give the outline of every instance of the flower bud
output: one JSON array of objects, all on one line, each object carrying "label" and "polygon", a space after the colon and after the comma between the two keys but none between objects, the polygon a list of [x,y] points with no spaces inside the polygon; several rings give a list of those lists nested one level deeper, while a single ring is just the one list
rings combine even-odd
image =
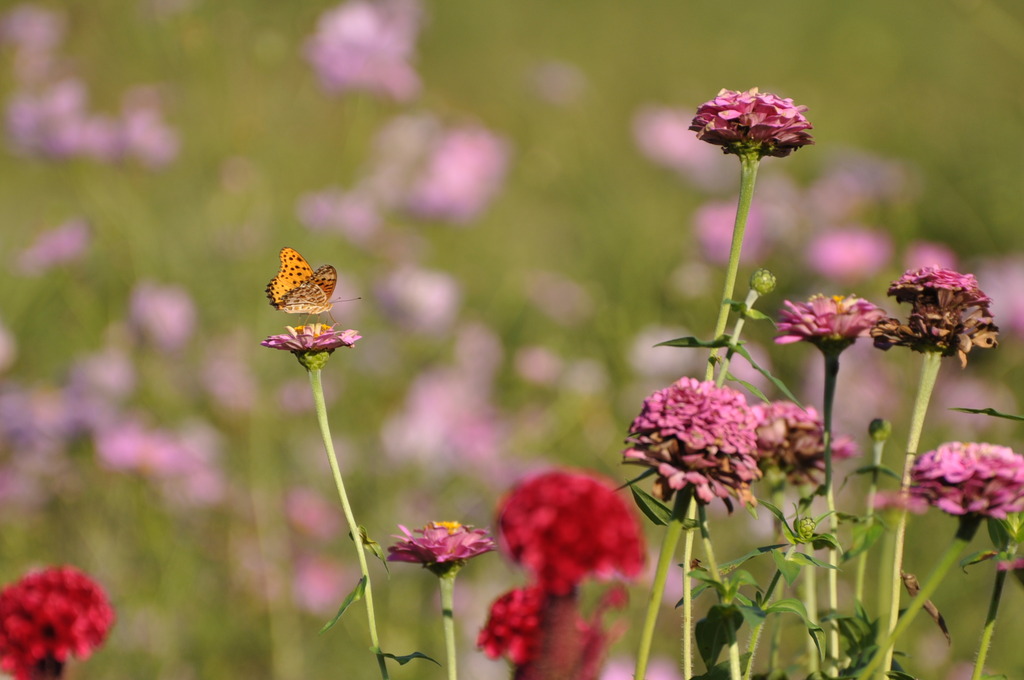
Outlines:
[{"label": "flower bud", "polygon": [[816,526],[816,523],[814,519],[809,517],[803,517],[796,523],[797,535],[803,541],[809,541],[813,537]]},{"label": "flower bud", "polygon": [[766,269],[762,268],[755,271],[750,278],[750,288],[754,290],[760,295],[766,295],[772,292],[776,286],[776,278],[772,272]]},{"label": "flower bud", "polygon": [[869,433],[873,441],[878,442],[883,442],[887,440],[891,434],[892,428],[891,422],[877,417],[876,419],[872,420],[869,426]]}]

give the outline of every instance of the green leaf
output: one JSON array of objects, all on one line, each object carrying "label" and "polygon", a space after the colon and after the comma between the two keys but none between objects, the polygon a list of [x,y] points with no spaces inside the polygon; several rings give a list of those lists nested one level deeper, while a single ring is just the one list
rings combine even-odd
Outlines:
[{"label": "green leaf", "polygon": [[352,603],[362,598],[365,590],[367,580],[366,576],[362,576],[355,587],[344,600],[335,616],[319,630],[319,634],[323,634],[334,626]]},{"label": "green leaf", "polygon": [[880,465],[861,466],[854,470],[852,474],[868,474],[877,473],[883,476],[887,476],[897,480],[901,479],[900,475],[888,467]]},{"label": "green leaf", "polygon": [[982,409],[964,408],[951,408],[948,410],[974,414],[979,414],[1019,421],[1024,421],[1024,416],[1008,414],[1002,413],[990,407]]},{"label": "green leaf", "polygon": [[750,363],[752,367],[763,375],[791,401],[802,408],[801,404],[797,398],[781,380],[777,378],[768,371],[757,364],[746,349],[741,346],[736,346],[735,351],[745,358]]},{"label": "green leaf", "polygon": [[635,503],[642,513],[656,525],[660,526],[664,526],[668,525],[672,517],[672,510],[665,504],[642,489],[634,485],[630,485],[630,489]]},{"label": "green leaf", "polygon": [[769,510],[776,518],[779,522],[784,536],[790,544],[798,544],[799,540],[789,524],[781,510],[768,501],[758,499],[758,504]]},{"label": "green leaf", "polygon": [[766,403],[770,402],[770,401],[759,388],[748,382],[735,377],[732,373],[727,372],[726,378],[741,385],[755,397]]},{"label": "green leaf", "polygon": [[818,650],[819,658],[822,654],[821,643],[824,633],[823,629],[818,625],[809,619],[804,605],[800,600],[792,598],[788,598],[777,601],[773,603],[765,609],[766,614],[780,614],[785,613],[794,614],[800,617],[807,631]]},{"label": "green leaf", "polygon": [[[422,659],[433,662],[440,667],[442,665],[437,661],[429,656],[419,652],[415,652],[405,655],[400,656],[389,653],[380,652],[381,655],[387,658],[397,661],[400,665],[404,665],[415,659]],[[371,650],[376,654],[378,651],[371,647]]]},{"label": "green leaf", "polygon": [[736,605],[743,617],[745,622],[752,628],[763,623],[767,616],[767,612],[759,606],[753,605]]},{"label": "green leaf", "polygon": [[787,583],[787,585],[792,585],[795,581],[802,567],[800,563],[786,558],[785,554],[780,551],[773,551],[772,554],[777,568]]},{"label": "green leaf", "polygon": [[707,615],[695,625],[695,636],[698,650],[706,667],[710,668],[715,664],[722,650],[730,645],[732,641],[736,639],[736,634],[744,620],[743,615],[735,605],[714,605],[708,610]]},{"label": "green leaf", "polygon": [[824,549],[833,548],[840,551],[842,550],[837,538],[832,533],[824,533],[822,534],[814,534],[810,542],[814,548],[819,550]]},{"label": "green leaf", "polygon": [[690,336],[671,340],[656,344],[655,347],[662,346],[680,347],[701,348],[721,348],[729,346],[731,339],[730,335],[724,334],[712,340],[706,341]]},{"label": "green leaf", "polygon": [[368,532],[364,526],[360,525],[358,528],[363,546],[371,552],[380,561],[384,564],[386,570],[389,572],[389,568],[383,548],[379,543],[369,537]]},{"label": "green leaf", "polygon": [[837,569],[837,567],[814,557],[806,553],[794,552],[790,557],[791,560],[803,566],[814,566],[822,568]]},{"label": "green leaf", "polygon": [[847,561],[854,558],[870,549],[885,532],[884,526],[877,522],[870,524],[854,524],[852,531],[852,545],[850,549],[843,554],[842,560]]},{"label": "green leaf", "polygon": [[787,544],[776,544],[774,545],[764,546],[756,548],[742,556],[721,564],[719,568],[721,574],[726,574],[742,565],[749,560],[769,552],[782,548],[788,547]]},{"label": "green leaf", "polygon": [[1000,557],[997,551],[989,550],[974,552],[961,559],[959,563],[960,568],[966,571],[966,567]]},{"label": "green leaf", "polygon": [[1009,544],[1012,532],[1011,528],[1006,520],[1001,520],[993,518],[988,518],[986,523],[988,532],[994,546],[998,549],[1003,549]]}]

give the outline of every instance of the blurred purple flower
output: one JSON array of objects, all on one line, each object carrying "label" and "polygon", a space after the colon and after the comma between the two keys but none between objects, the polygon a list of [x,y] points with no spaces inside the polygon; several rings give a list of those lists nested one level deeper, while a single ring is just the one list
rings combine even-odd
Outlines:
[{"label": "blurred purple flower", "polygon": [[15,361],[17,354],[17,342],[14,336],[2,322],[0,322],[0,373],[6,371]]},{"label": "blurred purple flower", "polygon": [[[711,201],[704,204],[698,208],[693,217],[695,235],[704,258],[719,265],[728,262],[736,213],[736,201]],[[767,252],[766,223],[756,201],[751,207],[748,217],[744,234],[743,249],[739,261],[746,263],[762,259]]]},{"label": "blurred purple flower", "polygon": [[882,232],[858,227],[848,227],[822,232],[813,238],[807,248],[804,259],[810,269],[820,275],[844,284],[856,283],[876,274],[887,266],[892,255],[893,248],[891,238]]},{"label": "blurred purple flower", "polygon": [[731,185],[735,180],[735,167],[711,146],[702,143],[692,134],[690,127],[692,115],[679,109],[656,106],[645,106],[634,115],[632,127],[634,139],[642,154],[654,163],[673,170],[701,189],[708,191],[717,191]]},{"label": "blurred purple flower", "polygon": [[521,348],[515,353],[514,362],[516,373],[524,380],[532,384],[548,386],[554,385],[563,371],[565,366],[564,360],[550,349],[540,346],[526,346]]},{"label": "blurred purple flower", "polygon": [[331,503],[314,490],[302,487],[297,487],[288,491],[285,498],[285,511],[289,521],[292,526],[305,534],[321,540],[330,540],[337,537],[341,527],[341,516],[335,503]]},{"label": "blurred purple flower", "polygon": [[694,335],[685,327],[647,326],[638,331],[631,342],[628,354],[630,365],[639,376],[654,378],[673,378],[683,375],[697,372],[706,365],[706,357],[701,357],[698,352],[682,351],[679,348],[655,345],[666,341]]},{"label": "blurred purple flower", "polygon": [[363,91],[388,96],[397,101],[410,101],[420,91],[420,79],[410,63],[414,56],[416,39],[421,25],[421,8],[415,0],[353,0],[325,12],[319,17],[316,33],[306,42],[305,55],[313,67],[323,87],[329,92]]},{"label": "blurred purple flower", "polygon": [[338,330],[334,326],[317,323],[294,327],[286,326],[287,333],[270,336],[259,344],[266,347],[295,353],[332,351],[340,347],[352,347],[361,337],[356,330]]},{"label": "blurred purple flower", "polygon": [[92,231],[89,224],[83,219],[76,218],[68,221],[55,228],[39,233],[31,245],[18,255],[18,267],[21,272],[35,276],[39,275],[56,266],[78,260],[88,248],[92,239]]},{"label": "blurred purple flower", "polygon": [[426,160],[424,169],[412,185],[406,203],[407,210],[416,217],[466,224],[476,218],[486,207],[502,185],[509,161],[509,145],[505,140],[480,126],[467,126],[448,130],[436,141]]},{"label": "blurred purple flower", "polygon": [[87,91],[82,80],[68,78],[55,83],[37,94],[17,93],[10,98],[6,111],[6,128],[15,151],[26,154],[38,154],[46,157],[66,158],[83,152],[85,145],[83,138],[86,126]]},{"label": "blurred purple flower", "polygon": [[14,70],[16,79],[23,84],[32,84],[42,82],[55,73],[57,60],[56,50],[64,38],[66,30],[66,20],[64,14],[34,4],[24,3],[10,8],[0,16],[0,45],[11,45],[15,47]]},{"label": "blurred purple flower", "polygon": [[379,229],[382,221],[376,202],[364,191],[355,190],[346,192],[336,187],[318,192],[305,194],[298,200],[297,215],[300,222],[309,229],[317,231],[334,231],[344,235],[355,245],[366,245]]},{"label": "blurred purple flower", "polygon": [[314,615],[326,615],[334,613],[351,585],[351,578],[342,565],[330,560],[316,556],[302,556],[295,561],[292,589],[294,600],[299,608]]},{"label": "blurred purple flower", "polygon": [[431,522],[422,528],[411,530],[402,525],[398,525],[403,535],[392,537],[399,539],[398,543],[388,547],[388,561],[396,561],[418,563],[439,573],[448,571],[451,566],[460,566],[470,559],[496,549],[496,545],[486,529],[476,529],[469,525],[446,521],[444,522]]},{"label": "blurred purple flower", "polygon": [[[811,484],[816,482],[819,474],[825,470],[824,427],[821,417],[813,407],[802,408],[793,402],[777,401],[766,404],[757,404],[751,407],[757,419],[757,448],[762,467],[774,467],[784,474],[792,484]],[[846,436],[834,437],[831,448],[834,461],[855,456],[858,450],[852,439]]]},{"label": "blurred purple flower", "polygon": [[177,157],[180,145],[179,134],[165,122],[158,95],[155,89],[150,87],[140,87],[132,90],[125,97],[118,129],[122,155],[137,160],[145,167],[154,169],[166,166]]},{"label": "blurred purple flower", "polygon": [[756,435],[757,418],[740,393],[728,387],[716,387],[713,382],[701,382],[693,378],[682,378],[670,387],[655,392],[646,399],[641,412],[633,421],[626,442],[630,447],[623,451],[624,462],[645,465],[657,471],[654,491],[658,498],[668,501],[676,491],[693,486],[696,500],[707,505],[716,497],[721,498],[731,511],[731,494],[746,504],[757,504],[749,485],[761,477],[757,456]]},{"label": "blurred purple flower", "polygon": [[918,184],[912,170],[902,161],[886,159],[862,152],[855,152],[847,150],[833,155],[828,161],[825,171],[806,191],[807,204],[817,222],[840,223],[864,217],[867,213],[876,212],[879,203],[905,202],[914,198]]},{"label": "blurred purple flower", "polygon": [[134,289],[131,296],[130,311],[131,323],[140,335],[158,347],[162,351],[173,352],[182,349],[194,332],[196,323],[196,309],[191,297],[182,287],[175,285],[162,285],[151,282],[140,282]]},{"label": "blurred purple flower", "polygon": [[929,504],[927,500],[921,497],[906,494],[902,494],[898,491],[879,491],[876,495],[874,501],[874,510],[879,511],[895,510],[908,512],[914,514],[924,514],[927,510]]},{"label": "blurred purple flower", "polygon": [[[682,676],[677,663],[666,659],[653,659],[647,669],[646,680],[683,680]],[[606,664],[599,680],[634,680],[635,661],[628,659],[613,659]]]},{"label": "blurred purple flower", "polygon": [[913,241],[907,247],[903,260],[905,269],[916,269],[929,266],[935,266],[948,269],[957,269],[957,257],[955,253],[949,246],[939,243],[924,241]]},{"label": "blurred purple flower", "polygon": [[722,146],[725,153],[741,154],[755,151],[759,157],[768,156],[785,157],[800,147],[814,143],[808,131],[813,128],[803,114],[808,107],[794,105],[792,99],[779,97],[770,93],[760,93],[757,87],[746,91],[720,90],[716,98],[701,105],[691,123],[690,129],[697,133],[698,138],[711,144]]},{"label": "blurred purple flower", "polygon": [[532,271],[527,274],[526,293],[531,302],[550,319],[564,326],[574,326],[590,317],[595,309],[592,297],[582,285],[560,273],[547,271]]},{"label": "blurred purple flower", "polygon": [[1024,295],[1019,294],[1024,288],[1024,258],[1016,255],[1010,255],[1002,258],[990,259],[981,263],[977,271],[983,275],[992,298],[991,308],[993,316],[997,314],[1009,326],[1010,330],[1019,336],[1024,336]]},{"label": "blurred purple flower", "polygon": [[381,311],[393,322],[410,331],[436,335],[448,332],[458,315],[462,296],[461,287],[453,276],[444,272],[423,269],[413,266],[404,266],[388,274],[375,288],[375,294]]},{"label": "blurred purple flower", "polygon": [[258,389],[251,365],[243,348],[248,342],[248,337],[240,333],[210,339],[203,344],[206,354],[200,374],[202,383],[206,391],[218,405],[231,412],[240,413],[250,410],[253,406]]},{"label": "blurred purple flower", "polygon": [[885,312],[868,301],[854,296],[837,296],[827,297],[818,293],[805,302],[784,301],[785,309],[780,311],[777,326],[779,335],[774,341],[780,345],[803,341],[811,342],[826,352],[842,351],[860,337],[866,337],[873,326],[884,317]]},{"label": "blurred purple flower", "polygon": [[925,499],[935,507],[954,515],[978,515],[1002,519],[1008,514],[1024,511],[1024,458],[1007,447],[984,443],[948,442],[920,456],[912,468],[910,493],[916,497]]}]

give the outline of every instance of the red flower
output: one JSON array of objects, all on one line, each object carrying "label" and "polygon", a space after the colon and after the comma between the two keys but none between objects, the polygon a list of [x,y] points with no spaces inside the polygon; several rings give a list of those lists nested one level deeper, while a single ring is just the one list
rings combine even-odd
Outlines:
[{"label": "red flower", "polygon": [[541,639],[540,634],[541,618],[545,600],[545,593],[540,587],[531,587],[515,589],[499,597],[492,605],[487,623],[478,636],[477,646],[483,650],[488,657],[495,659],[504,656],[517,666],[524,665],[537,658]]},{"label": "red flower", "polygon": [[499,508],[500,530],[504,546],[514,560],[533,572],[540,587],[556,595],[567,595],[586,577],[637,576],[643,566],[644,550],[640,526],[630,508],[609,482],[581,473],[562,471],[553,471],[533,477],[512,490]]},{"label": "red flower", "polygon": [[70,654],[84,660],[102,643],[114,621],[114,613],[103,590],[85,574],[71,567],[60,567],[31,573],[0,591],[0,669],[14,674],[15,680],[30,680],[38,672],[45,672],[47,677],[58,677]]}]

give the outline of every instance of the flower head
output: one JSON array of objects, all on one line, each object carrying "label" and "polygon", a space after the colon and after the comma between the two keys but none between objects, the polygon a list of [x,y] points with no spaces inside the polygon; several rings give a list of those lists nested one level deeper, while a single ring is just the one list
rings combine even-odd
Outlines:
[{"label": "flower head", "polygon": [[895,345],[906,346],[917,352],[938,352],[945,356],[959,356],[962,366],[967,364],[967,354],[975,347],[989,348],[997,346],[998,328],[994,323],[989,307],[991,300],[980,289],[974,276],[939,267],[927,267],[907,272],[890,286],[888,293],[900,302],[911,302],[912,308],[908,321],[904,323],[894,318],[882,318],[870,332],[876,347],[886,350]]},{"label": "flower head", "polygon": [[871,328],[884,316],[884,312],[869,301],[853,296],[836,296],[828,297],[819,294],[813,296],[806,302],[784,301],[785,309],[781,310],[777,326],[779,333],[775,343],[786,344],[803,340],[813,343],[825,352],[840,352],[861,337],[867,336]]},{"label": "flower head", "polygon": [[1009,513],[1024,511],[1024,458],[1009,448],[985,443],[948,442],[918,458],[911,472],[910,495],[926,500],[935,507],[954,515],[972,514],[1003,519]]},{"label": "flower head", "polygon": [[518,485],[505,497],[499,509],[500,532],[504,547],[514,560],[532,572],[542,588],[559,595],[570,593],[585,577],[607,578],[616,575],[636,577],[644,563],[644,545],[640,526],[632,511],[610,482],[582,473],[566,471],[551,471],[534,477]]},{"label": "flower head", "polygon": [[[411,532],[404,526],[398,525],[404,536],[394,536],[400,542],[388,547],[388,561],[417,562],[437,573],[446,573],[455,568],[461,568],[467,560],[495,549],[495,544],[488,534],[487,529],[478,529],[455,522],[431,522],[421,529],[417,529]],[[413,533],[421,534],[417,538]]]},{"label": "flower head", "polygon": [[541,621],[545,599],[545,591],[537,585],[512,590],[499,597],[492,605],[487,623],[478,636],[477,645],[488,657],[495,659],[504,656],[518,666],[527,664],[538,656],[541,639]]},{"label": "flower head", "polygon": [[313,352],[332,351],[338,347],[352,347],[361,337],[356,330],[338,330],[333,326],[317,323],[307,325],[301,325],[296,327],[286,326],[288,333],[270,336],[259,344],[266,347],[294,352]]},{"label": "flower head", "polygon": [[716,98],[701,105],[691,123],[690,130],[695,131],[699,139],[723,147],[723,152],[737,154],[756,153],[758,158],[765,156],[785,157],[800,147],[814,143],[808,131],[813,128],[803,114],[808,107],[794,105],[792,99],[779,97],[770,93],[760,93],[756,87],[744,92],[721,89]]},{"label": "flower head", "polygon": [[9,672],[18,680],[28,680],[37,676],[34,672],[44,669],[55,677],[71,655],[84,659],[102,644],[114,620],[114,613],[103,590],[85,574],[71,567],[59,567],[31,573],[0,591],[0,669]]},{"label": "flower head", "polygon": [[749,485],[761,476],[758,461],[756,443],[757,418],[740,393],[728,387],[716,387],[713,382],[700,382],[692,378],[682,378],[670,387],[654,393],[645,400],[641,413],[634,419],[626,442],[631,446],[623,452],[626,462],[646,465],[657,470],[658,478],[655,484],[655,496],[668,501],[676,491],[692,486],[700,503],[709,503],[716,497],[721,498],[731,510],[730,494],[747,504],[756,503]]},{"label": "flower head", "polygon": [[[757,428],[757,447],[762,467],[777,467],[794,484],[813,483],[818,472],[825,470],[823,433],[824,429],[821,418],[813,407],[802,408],[793,402],[780,401],[767,404],[759,404],[751,407],[759,421]],[[856,446],[849,437],[836,437],[832,443],[831,448],[833,459],[849,458],[856,454]]]}]

